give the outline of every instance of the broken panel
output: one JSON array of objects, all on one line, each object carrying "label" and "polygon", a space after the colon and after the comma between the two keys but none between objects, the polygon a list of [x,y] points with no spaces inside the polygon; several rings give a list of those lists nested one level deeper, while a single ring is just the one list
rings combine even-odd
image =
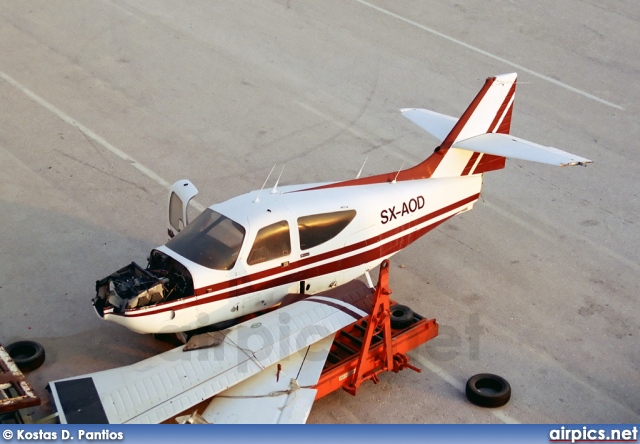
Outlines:
[{"label": "broken panel", "polygon": [[152,250],[146,270],[134,262],[120,269],[108,276],[96,282],[96,296],[93,300],[94,306],[101,317],[105,308],[114,307],[115,313],[121,313],[125,310],[154,305],[159,303],[182,298],[193,294],[193,282],[190,274],[184,266],[157,250]]}]

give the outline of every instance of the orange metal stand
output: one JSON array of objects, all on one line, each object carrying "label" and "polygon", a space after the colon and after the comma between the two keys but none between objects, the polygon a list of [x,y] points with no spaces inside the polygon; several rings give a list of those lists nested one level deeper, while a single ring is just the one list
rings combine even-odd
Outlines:
[{"label": "orange metal stand", "polygon": [[322,374],[316,387],[317,391],[316,400],[340,388],[355,396],[361,384],[368,380],[379,383],[378,374],[387,371],[399,372],[407,367],[420,373],[420,369],[410,364],[406,353],[438,335],[438,325],[434,319],[425,319],[418,315],[414,315],[414,321],[404,329],[392,329],[390,320],[391,316],[390,307],[394,302],[388,297],[391,293],[388,281],[389,261],[385,260],[381,265],[379,279],[373,297],[373,306],[371,314],[337,333]]}]

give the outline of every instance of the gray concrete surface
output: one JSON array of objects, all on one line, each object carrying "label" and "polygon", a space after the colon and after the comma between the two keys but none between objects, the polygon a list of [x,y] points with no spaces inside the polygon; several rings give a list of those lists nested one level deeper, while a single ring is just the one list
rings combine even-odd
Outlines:
[{"label": "gray concrete surface", "polygon": [[[0,343],[32,338],[46,346],[47,362],[29,376],[45,399],[47,381],[131,363],[166,349],[168,345],[98,320],[90,304],[95,281],[133,260],[143,263],[150,248],[165,242],[166,182],[189,177],[201,191],[198,201],[207,205],[259,187],[274,163],[287,164],[282,184],[352,178],[369,155],[365,175],[420,162],[436,142],[399,115],[400,107],[423,107],[459,116],[488,76],[514,70],[520,73],[512,130],[515,135],[594,159],[588,168],[557,168],[510,160],[505,170],[486,175],[483,198],[474,211],[453,219],[393,258],[391,281],[395,298],[441,323],[441,337],[410,353],[423,374],[383,375],[380,385],[366,384],[355,398],[339,391],[317,402],[309,422],[343,423],[640,422],[640,248],[639,215],[640,10],[636,1],[598,2],[572,0],[463,2],[390,0],[194,2],[109,0],[56,2],[4,1],[0,3],[0,227]],[[466,402],[462,389],[468,376],[487,371],[505,376],[513,386],[513,399],[503,408],[488,411]]]}]

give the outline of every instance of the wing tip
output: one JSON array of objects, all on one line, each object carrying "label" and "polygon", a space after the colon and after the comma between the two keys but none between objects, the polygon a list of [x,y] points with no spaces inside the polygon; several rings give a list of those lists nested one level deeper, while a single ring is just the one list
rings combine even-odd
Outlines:
[{"label": "wing tip", "polygon": [[560,165],[561,167],[570,166],[580,166],[587,167],[588,163],[593,163],[593,161],[588,159],[582,159],[580,160],[572,161],[565,163],[561,163]]}]

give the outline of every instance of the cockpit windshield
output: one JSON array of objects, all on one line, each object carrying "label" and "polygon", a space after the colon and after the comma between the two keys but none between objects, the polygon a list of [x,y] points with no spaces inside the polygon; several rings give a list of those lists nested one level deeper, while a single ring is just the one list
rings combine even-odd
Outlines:
[{"label": "cockpit windshield", "polygon": [[241,248],[245,234],[245,230],[241,225],[222,215],[208,208],[174,238],[165,245],[177,253],[194,262],[206,267],[219,270],[229,270],[234,266]]}]

